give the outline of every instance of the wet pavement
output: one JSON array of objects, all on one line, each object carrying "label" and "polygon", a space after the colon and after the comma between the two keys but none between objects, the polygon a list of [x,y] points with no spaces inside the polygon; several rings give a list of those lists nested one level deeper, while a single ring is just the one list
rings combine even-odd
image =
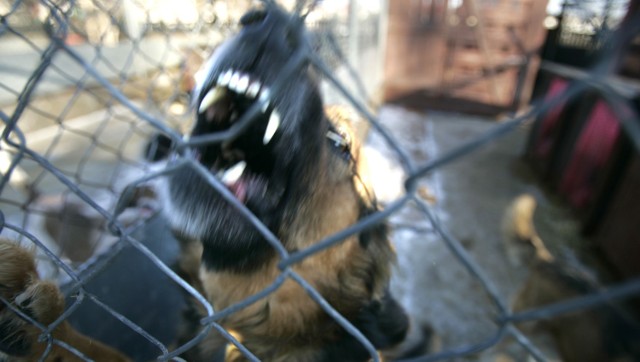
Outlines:
[{"label": "wet pavement", "polygon": [[[469,254],[477,263],[507,305],[528,274],[527,267],[510,265],[505,254],[501,224],[505,211],[514,198],[525,192],[533,193],[538,198],[539,206],[536,223],[541,235],[561,233],[563,238],[577,238],[577,225],[565,208],[547,199],[536,183],[522,159],[528,132],[528,127],[523,127],[454,162],[437,169],[419,181],[419,193],[427,195],[434,213],[452,236],[459,240]],[[432,326],[439,338],[442,350],[478,343],[490,338],[498,331],[493,321],[497,310],[480,283],[450,251],[422,212],[414,204],[410,203],[390,219],[393,231],[392,238],[397,248],[398,266],[391,288],[404,305],[419,322]],[[380,121],[416,165],[423,164],[480,135],[496,125],[495,121],[464,115],[437,112],[417,113],[393,106],[384,106],[380,113]],[[371,131],[366,147],[372,162],[372,181],[382,203],[388,203],[403,195],[402,182],[405,176],[395,155],[375,131]]]}]

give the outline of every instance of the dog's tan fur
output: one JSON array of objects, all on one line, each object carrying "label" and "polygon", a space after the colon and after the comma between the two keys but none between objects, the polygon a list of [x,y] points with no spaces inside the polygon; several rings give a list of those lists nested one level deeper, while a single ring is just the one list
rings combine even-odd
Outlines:
[{"label": "dog's tan fur", "polygon": [[[315,359],[314,344],[339,331],[334,326],[328,327],[329,317],[299,284],[289,279],[276,292],[223,320],[222,325],[241,341],[250,351],[271,361],[310,360]],[[354,235],[337,245],[309,257],[292,267],[295,272],[310,283],[338,310],[345,315],[357,314],[362,301],[380,299],[389,280],[391,264],[395,257],[391,245],[386,239],[371,242],[366,252],[362,250],[358,235]],[[355,140],[351,138],[352,163],[339,162],[325,155],[323,163],[329,165],[314,178],[312,192],[292,219],[278,234],[286,236],[281,240],[289,251],[301,250],[328,236],[356,223],[363,207],[373,207],[374,201],[361,169],[357,171],[361,156]],[[210,300],[218,311],[255,294],[272,284],[281,272],[277,266],[279,259],[274,259],[252,273],[211,272],[199,267],[202,245],[196,241],[183,240],[181,256],[177,268],[183,277]],[[33,311],[33,318],[45,326],[57,320],[64,308],[64,299],[56,285],[38,279],[32,253],[7,240],[0,241],[0,283],[3,297],[10,301],[30,296],[29,310]],[[88,358],[107,361],[127,361],[127,357],[112,349],[77,332],[65,320],[52,332],[53,337],[77,349]],[[36,359],[44,353],[48,344],[37,341],[41,331],[3,306],[0,320],[9,321],[19,331],[24,331],[26,340],[31,346],[28,356],[11,357],[19,362]],[[210,354],[226,342],[213,333],[196,351],[186,355],[198,360]],[[347,139],[353,137],[350,131],[346,114],[338,108],[331,108],[327,110]],[[73,361],[81,359],[64,348],[54,345],[48,356],[51,361]],[[243,356],[230,344],[226,352],[226,361],[243,360]],[[273,344],[281,344],[282,339],[287,339],[287,350],[280,350],[274,355]],[[369,278],[374,288],[369,288],[365,282]],[[23,332],[3,337],[9,340]]]},{"label": "dog's tan fur", "polygon": [[[2,297],[24,312],[44,327],[56,322],[64,310],[65,304],[64,298],[55,283],[40,280],[36,270],[33,253],[6,239],[0,239],[0,293]],[[24,354],[17,356],[11,356],[3,355],[0,351],[0,359],[4,358],[11,361],[34,361],[43,356],[48,346],[48,341],[38,341],[43,331],[30,322],[19,318],[16,313],[8,308],[5,304],[0,304],[0,320],[1,330],[7,334],[0,335],[0,345],[9,345],[16,343],[30,347],[23,350]],[[68,322],[64,321],[51,330],[51,336],[57,341],[62,342],[75,348],[86,357],[96,360],[109,361],[129,361],[126,357],[108,346],[84,336],[71,327]],[[83,360],[65,348],[53,343],[47,357],[47,361],[80,361]]]},{"label": "dog's tan fur", "polygon": [[[311,180],[304,181],[313,184],[312,191],[288,224],[278,232],[286,249],[290,251],[301,250],[356,223],[360,216],[362,207],[373,208],[375,203],[362,166],[360,149],[351,127],[351,114],[342,107],[333,106],[326,109],[328,115],[345,139],[349,140],[352,163],[347,163],[334,159],[327,154],[321,164],[329,164]],[[278,290],[248,307],[227,317],[221,324],[257,356],[267,356],[270,361],[297,361],[314,360],[315,343],[326,340],[327,336],[336,333],[335,326],[329,327],[327,322],[330,318],[299,284],[288,278]],[[345,315],[352,315],[358,312],[363,300],[381,299],[389,280],[391,265],[395,258],[392,246],[387,239],[373,241],[364,253],[357,234],[328,249],[315,254],[292,266],[292,270],[312,285],[332,306]],[[275,258],[252,273],[212,272],[201,266],[194,285],[207,296],[217,310],[222,310],[259,292],[271,285],[282,272],[277,267],[279,259]],[[202,252],[200,242],[182,240],[181,274],[188,280],[198,273],[194,267],[200,265],[199,258]],[[209,355],[225,341],[214,335],[191,356],[197,358],[203,355]],[[227,345],[226,360],[242,359],[242,355],[231,345]],[[276,357],[273,346],[281,344],[283,338],[288,341],[286,350],[279,349]],[[371,277],[373,289],[369,290],[365,282]]]},{"label": "dog's tan fur", "polygon": [[[506,235],[507,251],[515,252],[510,255],[519,258],[519,264],[530,267],[530,274],[514,298],[512,309],[517,312],[548,305],[595,292],[599,287],[598,282],[581,266],[554,256],[537,233],[533,220],[537,203],[533,195],[525,194],[516,198],[506,212],[503,226]],[[594,310],[583,310],[528,324],[526,330],[531,331],[540,329],[550,334],[563,361],[573,362],[626,361],[634,360],[633,353],[623,349],[618,350],[619,346],[612,347],[612,343],[623,345],[627,343],[621,340],[617,327],[625,323],[625,316],[620,306],[613,303]]]}]

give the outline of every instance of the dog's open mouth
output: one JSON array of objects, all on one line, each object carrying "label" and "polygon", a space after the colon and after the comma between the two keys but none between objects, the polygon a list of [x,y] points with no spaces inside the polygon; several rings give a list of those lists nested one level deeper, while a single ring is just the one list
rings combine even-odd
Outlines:
[{"label": "dog's open mouth", "polygon": [[232,193],[242,202],[255,211],[274,206],[282,195],[284,188],[271,181],[274,175],[274,169],[277,161],[273,146],[279,137],[280,114],[270,101],[270,88],[250,73],[228,68],[215,77],[212,85],[202,96],[198,109],[198,122],[191,135],[199,135],[227,130],[248,110],[257,102],[261,105],[260,111],[247,130],[233,141],[220,144],[201,147],[193,150],[195,158],[221,180]]}]

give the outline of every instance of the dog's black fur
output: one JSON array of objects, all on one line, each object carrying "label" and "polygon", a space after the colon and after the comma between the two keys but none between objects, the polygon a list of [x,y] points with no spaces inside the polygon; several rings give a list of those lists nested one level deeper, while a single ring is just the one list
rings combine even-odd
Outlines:
[{"label": "dog's black fur", "polygon": [[[265,225],[275,232],[278,226],[288,221],[296,211],[297,200],[309,193],[308,182],[299,176],[304,175],[312,176],[316,167],[323,143],[329,124],[324,117],[318,89],[308,72],[300,70],[291,74],[279,93],[272,93],[269,111],[259,117],[248,130],[232,143],[232,147],[244,152],[249,169],[268,180],[267,196],[248,197],[246,205]],[[176,220],[175,227],[186,236],[201,240],[204,247],[203,261],[211,270],[232,270],[240,272],[257,267],[273,256],[273,250],[256,229],[226,202],[195,171],[187,170],[171,176],[169,184],[172,215],[170,219],[175,220],[175,213],[179,213],[189,220],[199,219],[198,225],[189,230],[184,220]],[[221,73],[229,69],[240,70],[259,78],[263,85],[275,84],[281,77],[281,71],[298,46],[305,41],[301,21],[271,7],[269,11],[255,10],[245,15],[241,21],[243,27],[239,35],[225,43],[211,64],[206,78],[195,92],[200,102]],[[206,113],[201,113],[190,136],[199,136],[228,129],[232,122],[217,114],[209,121]],[[198,147],[196,152],[204,166],[228,166],[235,160],[222,158],[222,145]],[[272,142],[262,148],[261,141],[269,115],[277,107],[284,122]],[[245,111],[249,105],[247,100],[239,100],[234,111]]]}]

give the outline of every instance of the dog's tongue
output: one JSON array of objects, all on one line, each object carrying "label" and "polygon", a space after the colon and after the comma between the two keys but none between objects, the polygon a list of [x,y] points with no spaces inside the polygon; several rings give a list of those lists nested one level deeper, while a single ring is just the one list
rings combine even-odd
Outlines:
[{"label": "dog's tongue", "polygon": [[240,202],[245,203],[246,203],[247,193],[247,187],[248,185],[246,181],[242,177],[235,182],[231,184],[226,185],[229,190],[233,193]]}]

